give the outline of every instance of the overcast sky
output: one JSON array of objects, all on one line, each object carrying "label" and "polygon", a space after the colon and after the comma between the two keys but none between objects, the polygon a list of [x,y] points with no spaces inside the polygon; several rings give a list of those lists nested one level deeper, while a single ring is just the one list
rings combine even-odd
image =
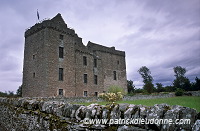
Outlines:
[{"label": "overcast sky", "polygon": [[200,0],[72,0],[5,0],[0,2],[0,91],[13,91],[15,92],[22,83],[23,58],[24,46],[24,33],[27,28],[34,25],[37,21],[37,17],[36,13],[38,9],[41,20],[47,18],[53,18],[57,13],[61,13],[63,18],[69,27],[73,28],[79,36],[83,38],[83,43],[86,45],[88,41],[90,41],[110,47],[115,46],[117,50],[122,50],[126,52],[126,56],[127,76],[128,80],[133,80],[136,87],[140,87],[143,85],[141,77],[137,71],[140,67],[145,66],[149,68],[154,79],[154,83],[158,82],[164,85],[171,85],[174,77],[173,67],[178,66],[185,67],[187,71],[186,75],[192,82],[196,77],[200,78]]}]

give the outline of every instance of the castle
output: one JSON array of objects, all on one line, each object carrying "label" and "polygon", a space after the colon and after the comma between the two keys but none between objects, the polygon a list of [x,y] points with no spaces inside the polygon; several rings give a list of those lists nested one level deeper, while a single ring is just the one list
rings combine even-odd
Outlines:
[{"label": "castle", "polygon": [[24,60],[23,74],[22,95],[24,97],[49,97],[60,96],[69,97],[98,96],[99,93],[106,92],[109,87],[115,85],[123,88],[127,91],[126,67],[125,58],[125,52],[116,50],[115,51],[115,47],[106,47],[89,41],[87,46],[83,45],[82,40],[75,32],[74,30],[69,28],[62,18],[61,14],[57,14],[54,18],[37,23],[33,26],[25,31],[25,37]]}]

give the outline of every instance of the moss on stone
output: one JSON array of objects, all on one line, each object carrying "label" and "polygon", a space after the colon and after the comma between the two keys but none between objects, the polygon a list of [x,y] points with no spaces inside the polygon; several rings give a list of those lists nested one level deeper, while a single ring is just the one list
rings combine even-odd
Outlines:
[{"label": "moss on stone", "polygon": [[118,127],[117,125],[113,126],[107,126],[109,127],[105,130],[110,131],[115,131],[119,128]]}]

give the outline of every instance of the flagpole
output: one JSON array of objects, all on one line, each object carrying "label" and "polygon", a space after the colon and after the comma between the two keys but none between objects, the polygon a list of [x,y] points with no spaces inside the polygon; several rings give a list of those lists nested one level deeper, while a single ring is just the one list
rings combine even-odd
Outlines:
[{"label": "flagpole", "polygon": [[40,18],[39,13],[37,8],[37,22],[39,23]]}]

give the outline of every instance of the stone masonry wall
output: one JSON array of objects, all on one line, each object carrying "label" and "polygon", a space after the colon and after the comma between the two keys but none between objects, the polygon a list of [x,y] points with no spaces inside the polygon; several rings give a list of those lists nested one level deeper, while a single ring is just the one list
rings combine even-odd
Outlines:
[{"label": "stone masonry wall", "polygon": [[[200,123],[199,113],[194,109],[189,108],[176,105],[177,106],[171,106],[164,104],[155,105],[151,107],[147,107],[142,105],[124,104],[112,104],[104,106],[96,104],[92,104],[88,106],[79,105],[75,104],[71,104],[61,101],[55,101],[39,98],[35,99],[23,98],[0,98],[0,129],[11,131],[47,131],[84,130],[116,130],[120,131],[127,130],[138,130],[142,131],[149,130],[161,130],[165,131],[182,130],[198,130],[199,128],[198,124]],[[171,120],[179,119],[190,119],[190,124],[133,124],[135,125],[116,124],[112,123],[108,124],[92,124],[82,123],[86,120],[91,119],[105,119],[109,120],[120,119],[141,119],[173,119]]]},{"label": "stone masonry wall", "polygon": [[[57,96],[72,97],[90,96],[88,97],[96,96],[100,93],[107,91],[108,87],[112,85],[117,85],[123,88],[127,92],[126,86],[127,86],[126,70],[125,55],[124,51],[115,50],[115,47],[107,47],[97,44],[90,42],[89,41],[87,47],[82,43],[82,39],[76,34],[75,30],[69,28],[62,18],[61,14],[57,14],[54,18],[47,20],[41,22],[36,24],[30,28],[26,30],[25,35],[24,65],[23,71],[22,97],[53,97]],[[84,60],[87,64],[83,63]],[[82,58],[86,58],[86,60]]]}]

